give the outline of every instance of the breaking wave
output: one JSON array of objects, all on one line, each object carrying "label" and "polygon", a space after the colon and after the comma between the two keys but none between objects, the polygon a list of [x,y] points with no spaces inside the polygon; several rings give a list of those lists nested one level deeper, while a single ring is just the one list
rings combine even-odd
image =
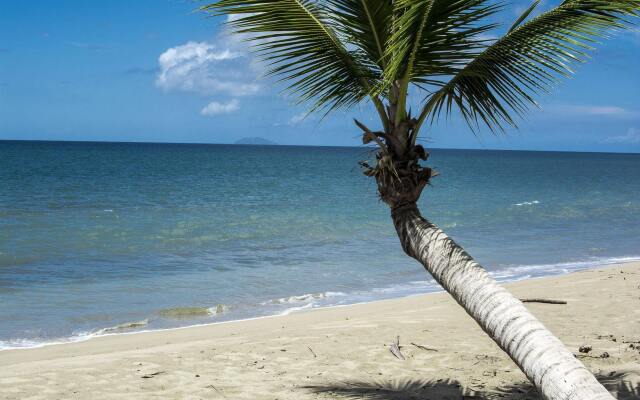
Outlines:
[{"label": "breaking wave", "polygon": [[310,294],[297,295],[275,299],[266,301],[261,303],[261,305],[278,304],[293,304],[302,302],[306,302],[334,297],[346,296],[346,294],[342,292],[329,292],[314,293]]},{"label": "breaking wave", "polygon": [[540,201],[536,200],[533,200],[533,201],[518,203],[514,204],[514,205],[519,207],[524,206],[530,206],[540,204]]}]

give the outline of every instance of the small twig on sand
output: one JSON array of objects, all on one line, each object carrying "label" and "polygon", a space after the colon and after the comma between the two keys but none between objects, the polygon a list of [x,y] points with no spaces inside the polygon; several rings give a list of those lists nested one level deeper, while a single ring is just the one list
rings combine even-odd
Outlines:
[{"label": "small twig on sand", "polygon": [[599,356],[594,356],[587,354],[581,354],[573,355],[577,358],[584,358],[603,359],[610,358],[610,356],[608,352],[604,352]]},{"label": "small twig on sand", "polygon": [[146,375],[141,376],[141,378],[146,379],[152,378],[158,375],[160,375],[166,373],[165,371],[160,371],[158,372],[157,372]]},{"label": "small twig on sand", "polygon": [[399,346],[400,341],[399,340],[399,336],[397,336],[397,341],[390,346],[390,351],[396,358],[404,360],[406,359],[400,350],[400,344]]},{"label": "small twig on sand", "polygon": [[521,302],[526,303],[534,303],[553,304],[567,304],[567,301],[561,300],[541,299],[534,298],[532,299],[520,299]]},{"label": "small twig on sand", "polygon": [[218,389],[213,385],[210,385],[206,387],[209,388],[213,389],[216,393],[220,394],[223,398],[226,398],[226,396]]},{"label": "small twig on sand", "polygon": [[412,342],[410,344],[422,350],[429,351],[433,351],[438,352],[438,349],[426,347]]},{"label": "small twig on sand", "polygon": [[317,355],[316,354],[310,346],[308,346],[309,351],[313,354],[314,358],[317,358]]}]

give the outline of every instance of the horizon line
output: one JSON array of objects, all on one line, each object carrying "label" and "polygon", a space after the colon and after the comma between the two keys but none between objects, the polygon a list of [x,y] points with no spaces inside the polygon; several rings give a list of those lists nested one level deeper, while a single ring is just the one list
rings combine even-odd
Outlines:
[{"label": "horizon line", "polygon": [[[331,148],[363,148],[376,149],[372,146],[358,145],[316,145],[294,144],[282,144],[278,143],[268,144],[251,144],[229,143],[186,142],[180,142],[132,141],[128,141],[88,140],[45,139],[0,139],[0,143],[7,142],[49,143],[78,143],[109,144],[138,144],[161,145],[192,145],[215,146],[277,147],[308,147]],[[512,149],[488,148],[465,148],[443,147],[427,147],[427,150],[448,150],[471,151],[492,151],[515,152],[565,153],[609,154],[621,154],[638,155],[640,152],[608,151],[561,150]]]}]

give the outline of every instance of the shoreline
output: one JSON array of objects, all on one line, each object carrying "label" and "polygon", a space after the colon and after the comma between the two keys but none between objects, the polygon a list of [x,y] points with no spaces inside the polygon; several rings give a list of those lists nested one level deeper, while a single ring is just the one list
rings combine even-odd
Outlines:
[{"label": "shoreline", "polygon": [[[368,398],[366,394],[390,394],[384,399],[431,398],[435,400],[473,396],[489,399],[535,399],[524,394],[532,391],[524,376],[510,360],[445,292],[312,310],[285,315],[167,330],[103,336],[80,342],[26,349],[0,351],[0,399],[118,398],[210,398],[303,400],[315,399]],[[517,297],[558,299],[569,301],[566,305],[526,303],[527,307],[622,400],[637,398],[640,388],[640,262],[596,268],[559,276],[528,279],[504,285]],[[388,347],[399,337],[405,360],[394,358]],[[594,348],[589,355],[578,353],[578,346],[588,345]]]},{"label": "shoreline", "polygon": [[[99,338],[126,335],[143,334],[157,332],[168,332],[179,330],[211,326],[286,316],[294,314],[310,312],[320,310],[370,304],[385,301],[389,301],[444,293],[443,289],[434,282],[435,287],[433,291],[421,292],[355,302],[351,303],[322,305],[316,306],[313,302],[300,306],[293,306],[274,314],[251,316],[241,318],[192,324],[181,326],[135,330],[125,330],[118,332],[104,332],[107,330],[116,329],[120,326],[136,322],[126,322],[113,327],[98,328],[93,331],[67,337],[58,338],[28,346],[14,346],[0,347],[0,352],[37,349],[53,346],[67,345],[81,343]],[[512,283],[570,275],[577,272],[586,271],[596,268],[605,268],[636,263],[640,263],[640,257],[628,256],[612,257],[602,260],[569,262],[553,264],[537,264],[509,267],[505,269],[544,271],[545,275],[534,276],[526,275],[521,276],[513,275],[504,279],[494,276],[504,270],[488,271],[500,284],[507,286]],[[395,285],[399,287],[413,283],[409,282]],[[433,279],[426,272],[429,282]],[[557,272],[547,268],[555,268]],[[574,267],[569,270],[565,267]],[[28,341],[30,339],[17,339]]]}]

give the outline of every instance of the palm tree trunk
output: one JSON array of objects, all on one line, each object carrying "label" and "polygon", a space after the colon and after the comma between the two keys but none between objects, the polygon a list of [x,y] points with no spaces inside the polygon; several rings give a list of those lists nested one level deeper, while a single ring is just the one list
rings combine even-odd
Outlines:
[{"label": "palm tree trunk", "polygon": [[408,204],[391,211],[393,220],[404,251],[410,256],[421,262],[438,283],[442,285],[495,342],[509,355],[536,387],[545,400],[612,400],[612,396],[573,354],[526,309],[522,303],[503,288],[469,255],[440,229],[423,218],[415,204]]}]

